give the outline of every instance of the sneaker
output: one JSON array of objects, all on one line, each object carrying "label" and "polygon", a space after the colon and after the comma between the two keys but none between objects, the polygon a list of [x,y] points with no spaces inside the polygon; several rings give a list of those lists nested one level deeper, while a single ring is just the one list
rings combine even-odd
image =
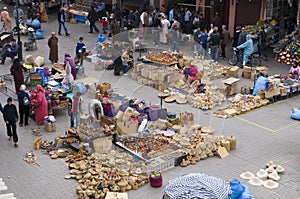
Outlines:
[{"label": "sneaker", "polygon": [[128,73],[125,73],[122,75],[127,76],[128,76]]},{"label": "sneaker", "polygon": [[69,36],[70,34],[71,33],[66,33],[66,36]]},{"label": "sneaker", "polygon": [[18,144],[16,143],[14,143],[14,147],[18,147]]},{"label": "sneaker", "polygon": [[63,35],[60,33],[58,33],[58,35]]},{"label": "sneaker", "polygon": [[23,125],[23,123],[19,123],[20,127],[24,126]]},{"label": "sneaker", "polygon": [[89,31],[88,33],[94,33],[90,31]]}]

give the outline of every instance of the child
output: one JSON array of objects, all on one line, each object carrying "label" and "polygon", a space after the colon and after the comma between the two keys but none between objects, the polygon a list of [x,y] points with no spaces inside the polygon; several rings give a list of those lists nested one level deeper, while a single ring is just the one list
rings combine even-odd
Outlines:
[{"label": "child", "polygon": [[76,51],[75,64],[78,64],[80,60],[80,64],[82,67],[83,62],[83,58],[85,51],[86,53],[86,47],[84,42],[83,44],[83,37],[80,37],[79,40],[76,45]]},{"label": "child", "polygon": [[107,32],[108,22],[107,17],[102,17],[102,19],[98,21],[103,24],[102,25],[103,34],[106,34]]}]

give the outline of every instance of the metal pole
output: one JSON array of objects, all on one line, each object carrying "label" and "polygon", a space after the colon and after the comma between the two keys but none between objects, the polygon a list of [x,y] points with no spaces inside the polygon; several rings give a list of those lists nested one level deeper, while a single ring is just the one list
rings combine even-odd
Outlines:
[{"label": "metal pole", "polygon": [[19,19],[19,9],[18,11],[19,7],[19,3],[18,0],[16,0],[16,12],[17,16],[16,23],[17,29],[18,41],[19,49],[18,53],[18,57],[20,61],[23,60],[22,55],[22,43],[20,37],[20,31],[19,24],[20,26]]}]

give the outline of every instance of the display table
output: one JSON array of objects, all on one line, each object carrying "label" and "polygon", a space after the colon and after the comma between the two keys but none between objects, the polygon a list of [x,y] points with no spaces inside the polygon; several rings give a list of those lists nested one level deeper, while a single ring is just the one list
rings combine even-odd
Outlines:
[{"label": "display table", "polygon": [[85,23],[86,19],[87,15],[88,17],[88,12],[83,11],[71,10],[70,9],[70,13],[74,15],[74,17],[76,20],[77,21],[83,23]]}]

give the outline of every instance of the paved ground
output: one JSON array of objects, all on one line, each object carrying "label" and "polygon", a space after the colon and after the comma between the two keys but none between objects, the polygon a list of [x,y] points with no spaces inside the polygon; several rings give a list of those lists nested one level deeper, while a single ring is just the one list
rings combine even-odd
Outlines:
[{"label": "paved ground", "polygon": [[[299,131],[300,123],[289,118],[291,109],[299,106],[299,97],[295,97],[251,112],[241,116],[224,120],[219,118],[212,117],[211,112],[205,112],[186,106],[181,106],[174,104],[163,104],[170,110],[177,112],[184,110],[193,112],[197,123],[214,126],[216,130],[215,134],[222,134],[226,136],[233,135],[238,138],[238,145],[236,150],[231,152],[229,156],[224,159],[216,157],[201,161],[197,165],[184,168],[178,167],[163,173],[163,187],[155,189],[146,184],[138,190],[129,192],[129,199],[155,199],[162,198],[163,191],[169,180],[186,173],[199,172],[229,180],[235,178],[240,179],[239,175],[243,172],[248,171],[255,173],[267,162],[272,160],[286,169],[281,179],[279,188],[274,190],[268,190],[263,187],[256,187],[250,186],[255,198],[264,199],[300,199],[300,164]],[[1,127],[0,134],[0,176],[10,189],[1,193],[13,192],[17,197],[23,199],[38,199],[59,198],[70,199],[77,198],[75,191],[76,181],[70,180],[64,180],[64,175],[69,173],[64,161],[51,159],[40,151],[35,151],[40,166],[26,164],[23,159],[25,153],[33,150],[33,141],[36,137],[32,132],[32,128],[37,128],[34,121],[30,121],[30,127],[18,127],[20,141],[18,148],[14,148],[7,140],[4,121],[0,120]],[[127,76],[116,77],[109,71],[95,71],[92,63],[84,62],[86,75],[98,78],[101,82],[108,81],[123,94],[140,98],[158,104],[160,100],[156,97],[157,91],[152,88],[138,84]],[[79,36],[83,36],[89,49],[94,49],[97,34],[88,34],[88,26],[84,24],[68,24],[71,36],[59,36],[59,57],[61,61],[65,52],[74,53],[75,45]],[[58,134],[64,132],[68,125],[68,119],[64,110],[55,114],[57,119],[57,133],[44,133],[43,138],[51,140]],[[24,52],[24,54],[42,55],[46,58],[45,66],[51,66],[48,56],[47,38],[38,41],[38,50],[33,52]],[[271,60],[263,64],[269,67],[270,74],[280,73],[287,74],[288,66],[281,65]],[[58,30],[55,15],[50,17],[51,21],[42,25],[45,30],[45,35],[48,39],[51,32]],[[10,64],[7,59],[6,65],[0,67],[0,74],[9,73]],[[0,94],[0,101],[5,104],[7,96]],[[240,85],[252,83],[247,80],[243,80]],[[13,89],[13,84],[8,86]],[[22,41],[27,40],[23,36]]]}]

